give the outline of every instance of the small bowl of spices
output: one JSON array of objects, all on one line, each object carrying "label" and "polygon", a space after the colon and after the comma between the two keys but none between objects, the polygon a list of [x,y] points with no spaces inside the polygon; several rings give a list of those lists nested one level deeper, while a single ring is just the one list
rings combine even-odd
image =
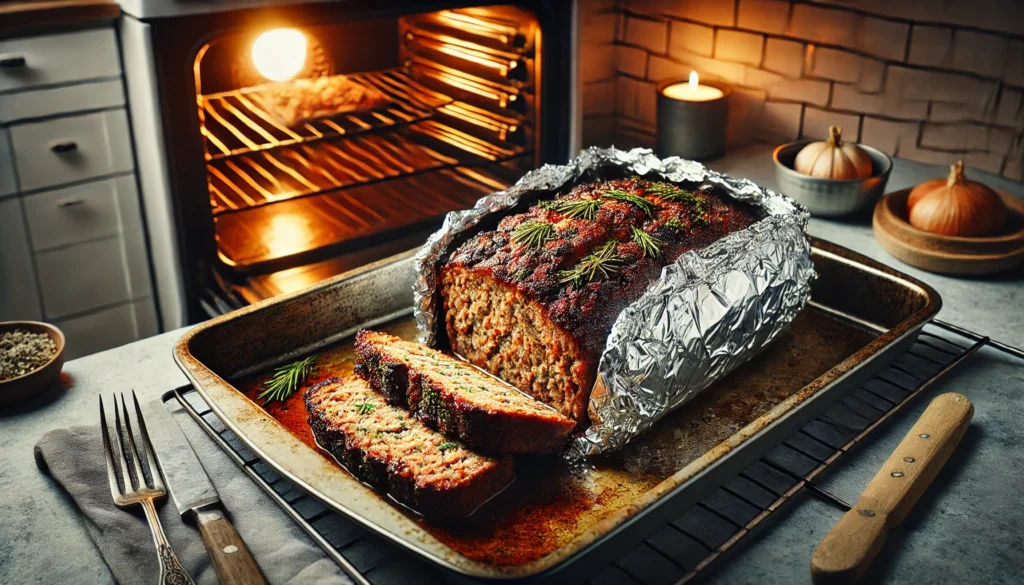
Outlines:
[{"label": "small bowl of spices", "polygon": [[59,329],[49,324],[31,321],[17,321],[13,322],[0,322],[0,406],[13,404],[24,400],[49,386],[60,374],[64,361],[65,337]]}]

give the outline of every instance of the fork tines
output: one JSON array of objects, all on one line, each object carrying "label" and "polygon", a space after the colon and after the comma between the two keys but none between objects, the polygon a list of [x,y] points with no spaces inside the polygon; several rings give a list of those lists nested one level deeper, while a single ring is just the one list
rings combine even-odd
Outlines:
[{"label": "fork tines", "polygon": [[[108,426],[102,396],[99,400],[101,428],[109,481],[113,498],[118,505],[133,503],[126,500],[132,496],[148,493],[150,497],[162,495],[165,491],[153,448],[150,443],[139,403],[133,390],[133,401],[139,428],[138,442],[134,431],[124,395],[122,393],[119,407],[117,395],[113,396],[114,406],[116,440],[112,440]],[[145,458],[145,467],[139,462]],[[141,442],[142,452],[138,449]]]}]

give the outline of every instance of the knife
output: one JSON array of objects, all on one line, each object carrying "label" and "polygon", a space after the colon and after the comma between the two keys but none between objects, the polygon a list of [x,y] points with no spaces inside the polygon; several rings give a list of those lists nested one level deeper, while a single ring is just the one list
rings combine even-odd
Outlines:
[{"label": "knife", "polygon": [[866,488],[853,508],[848,511],[825,537],[814,552],[811,562],[812,582],[817,585],[850,584],[859,581],[882,546],[889,531],[901,523],[948,459],[965,433],[974,413],[974,406],[964,395],[947,392],[935,398]]},{"label": "knife", "polygon": [[266,584],[265,580],[247,547],[225,514],[219,497],[205,470],[179,427],[162,402],[152,401],[146,405],[142,426],[156,452],[163,477],[175,506],[183,518],[191,516],[199,527],[202,540],[209,554],[220,582],[225,585]]}]

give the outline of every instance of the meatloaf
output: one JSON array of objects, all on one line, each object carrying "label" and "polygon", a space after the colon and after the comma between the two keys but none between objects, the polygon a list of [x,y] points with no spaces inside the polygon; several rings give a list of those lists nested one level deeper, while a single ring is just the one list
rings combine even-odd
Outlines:
[{"label": "meatloaf", "polygon": [[582,424],[587,421],[587,406],[599,359],[614,320],[625,307],[639,298],[665,266],[687,251],[704,247],[729,233],[749,227],[756,219],[744,205],[718,196],[711,190],[692,190],[673,184],[635,178],[580,185],[554,200],[542,202],[521,213],[503,218],[495,229],[476,234],[453,251],[439,269],[440,291],[448,340],[454,351]]},{"label": "meatloaf", "polygon": [[309,389],[304,396],[312,431],[319,445],[330,453],[356,477],[424,515],[439,516],[466,516],[505,487],[513,480],[512,459],[508,456],[496,458],[475,453],[427,426],[404,410],[390,405],[361,378],[353,377],[345,380],[334,378],[319,383]]},{"label": "meatloaf", "polygon": [[302,78],[286,82],[267,84],[260,87],[259,91],[253,92],[252,97],[261,103],[266,112],[283,125],[293,127],[318,119],[344,113],[367,111],[387,106],[391,103],[390,98],[378,89],[356,82],[343,74],[312,79]]},{"label": "meatloaf", "polygon": [[407,408],[422,421],[448,436],[456,438],[472,448],[490,452],[557,453],[564,447],[576,423],[542,403],[466,363],[423,345],[378,332],[360,331],[356,338],[356,371],[392,404]]}]

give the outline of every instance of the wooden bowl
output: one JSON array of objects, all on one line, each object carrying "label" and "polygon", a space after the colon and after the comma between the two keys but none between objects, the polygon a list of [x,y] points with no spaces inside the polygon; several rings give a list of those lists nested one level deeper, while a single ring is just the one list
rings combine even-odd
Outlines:
[{"label": "wooden bowl", "polygon": [[27,399],[45,389],[56,380],[60,373],[64,363],[65,345],[65,338],[61,330],[52,325],[40,322],[28,321],[14,321],[10,322],[0,322],[0,335],[18,329],[26,330],[32,333],[44,333],[56,344],[57,350],[53,357],[45,364],[27,374],[0,382],[0,406],[7,406]]},{"label": "wooden bowl", "polygon": [[907,222],[906,201],[911,189],[905,189],[885,195],[876,205],[873,216],[873,229],[875,237],[883,248],[899,260],[911,265],[931,272],[953,275],[981,275],[1005,271],[1024,263],[1024,203],[1009,194],[997,191],[1008,207],[1007,225],[1004,234],[987,237],[959,237],[940,235],[915,228]]}]

